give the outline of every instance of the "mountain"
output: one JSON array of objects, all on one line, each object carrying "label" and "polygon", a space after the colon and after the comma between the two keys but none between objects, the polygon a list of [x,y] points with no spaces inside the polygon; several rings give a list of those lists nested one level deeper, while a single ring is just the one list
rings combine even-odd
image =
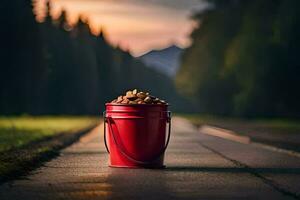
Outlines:
[{"label": "mountain", "polygon": [[[87,22],[80,17],[76,23],[71,28],[67,20],[68,13],[63,11],[59,17],[53,20],[50,14],[52,8],[50,2],[45,5],[45,17],[42,23],[37,23],[33,14],[31,0],[23,0],[15,1],[3,0],[4,7],[0,7],[0,21],[8,24],[0,33],[1,46],[0,51],[0,115],[17,115],[21,114],[38,115],[99,115],[100,111],[105,110],[104,105],[126,90],[136,88],[144,91],[148,91],[155,95],[172,103],[173,111],[186,111],[188,103],[177,92],[173,80],[166,75],[146,66],[140,61],[131,56],[129,52],[110,46],[103,31],[97,36],[93,35]],[[9,13],[14,8],[15,12]]]},{"label": "mountain", "polygon": [[170,77],[174,77],[178,69],[180,64],[180,60],[183,49],[182,49],[174,45],[167,48],[160,50],[154,50],[147,53],[143,55],[138,58],[139,59],[147,66],[165,74],[169,76]]}]

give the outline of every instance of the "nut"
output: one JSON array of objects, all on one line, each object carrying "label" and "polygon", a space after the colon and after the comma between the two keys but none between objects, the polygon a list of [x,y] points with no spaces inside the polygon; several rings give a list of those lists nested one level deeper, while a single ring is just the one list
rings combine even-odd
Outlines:
[{"label": "nut", "polygon": [[152,101],[150,97],[148,95],[144,100],[144,102],[149,103],[153,102]]},{"label": "nut", "polygon": [[137,97],[143,99],[147,97],[147,95],[143,92],[139,92],[138,94],[137,92]]},{"label": "nut", "polygon": [[160,100],[160,103],[165,104],[167,103],[163,100]]},{"label": "nut", "polygon": [[131,96],[126,96],[126,98],[130,100],[134,100],[138,98],[137,97],[136,95],[129,95]]},{"label": "nut", "polygon": [[147,95],[152,99],[156,99],[157,98],[151,95]]},{"label": "nut", "polygon": [[119,96],[116,102],[117,103],[121,103],[123,100],[123,96]]},{"label": "nut", "polygon": [[136,102],[143,101],[143,99],[137,98],[134,100]]},{"label": "nut", "polygon": [[135,94],[131,91],[127,91],[126,94],[126,98],[130,100],[135,100],[137,98],[136,94]]},{"label": "nut", "polygon": [[159,98],[155,98],[153,101],[156,103],[160,101],[160,99]]},{"label": "nut", "polygon": [[166,101],[160,99],[156,97],[151,95],[147,92],[137,91],[139,90],[135,89],[133,91],[129,90],[127,91],[125,96],[120,96],[116,99],[112,100],[111,103],[131,104],[152,104],[163,105],[167,104]]},{"label": "nut", "polygon": [[120,103],[127,104],[129,103],[129,100],[128,99],[125,99]]},{"label": "nut", "polygon": [[135,101],[129,101],[129,104],[137,104],[137,102]]}]

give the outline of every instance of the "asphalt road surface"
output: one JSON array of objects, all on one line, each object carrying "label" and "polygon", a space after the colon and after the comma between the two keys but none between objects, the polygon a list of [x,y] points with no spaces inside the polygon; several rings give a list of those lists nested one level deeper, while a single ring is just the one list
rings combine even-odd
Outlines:
[{"label": "asphalt road surface", "polygon": [[121,169],[108,167],[108,156],[104,149],[102,137],[102,127],[98,127],[82,138],[76,143],[62,151],[60,156],[52,160],[22,179],[7,183],[0,186],[0,200],[17,199],[25,200],[36,199],[109,199],[135,200],[146,199],[201,199],[205,200],[214,199],[300,199],[300,158],[295,156],[249,144],[243,144],[203,134],[188,121],[182,118],[173,118],[172,136],[169,147],[166,153],[165,163],[168,168],[159,170],[149,169]]}]

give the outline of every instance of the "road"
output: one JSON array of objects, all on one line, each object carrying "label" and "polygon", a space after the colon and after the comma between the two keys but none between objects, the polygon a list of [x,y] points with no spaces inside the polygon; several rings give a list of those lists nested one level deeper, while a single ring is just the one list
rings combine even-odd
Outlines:
[{"label": "road", "polygon": [[[240,135],[250,137],[252,141],[262,143],[284,149],[300,152],[300,133],[299,135],[300,130],[298,126],[294,125],[280,125],[283,122],[278,121],[279,124],[276,126],[275,126],[269,122],[264,123],[263,121],[241,120],[217,120],[215,121],[209,122],[208,126],[209,125],[220,128],[226,129],[234,132]],[[292,122],[295,123],[297,122]]]},{"label": "road", "polygon": [[243,144],[203,134],[186,119],[174,117],[173,121],[172,136],[166,155],[165,163],[168,168],[159,170],[149,169],[120,169],[107,167],[108,156],[104,149],[101,131],[103,127],[98,127],[82,138],[78,142],[63,150],[60,156],[46,163],[26,177],[0,186],[0,200],[13,199],[95,199],[120,199],[124,200],[151,199],[267,199],[299,199],[300,189],[300,158],[280,152],[263,148],[250,144]]}]

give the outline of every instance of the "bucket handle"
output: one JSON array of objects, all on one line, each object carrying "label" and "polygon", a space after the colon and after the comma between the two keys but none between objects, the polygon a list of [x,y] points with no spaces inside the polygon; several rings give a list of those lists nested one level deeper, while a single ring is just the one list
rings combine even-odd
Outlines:
[{"label": "bucket handle", "polygon": [[104,120],[104,141],[105,147],[108,153],[110,154],[110,151],[109,151],[106,139],[106,122],[108,123],[110,131],[111,131],[113,140],[116,145],[118,149],[122,154],[124,156],[128,159],[136,163],[141,164],[148,165],[146,164],[151,164],[158,159],[159,159],[162,154],[164,154],[168,146],[170,138],[171,132],[171,113],[170,111],[166,111],[168,115],[167,122],[169,124],[168,129],[168,134],[166,143],[163,149],[152,159],[148,161],[141,161],[133,158],[126,153],[125,152],[121,146],[117,143],[112,127],[111,122],[113,119],[110,117],[106,117],[106,113],[104,110],[103,114]]}]

